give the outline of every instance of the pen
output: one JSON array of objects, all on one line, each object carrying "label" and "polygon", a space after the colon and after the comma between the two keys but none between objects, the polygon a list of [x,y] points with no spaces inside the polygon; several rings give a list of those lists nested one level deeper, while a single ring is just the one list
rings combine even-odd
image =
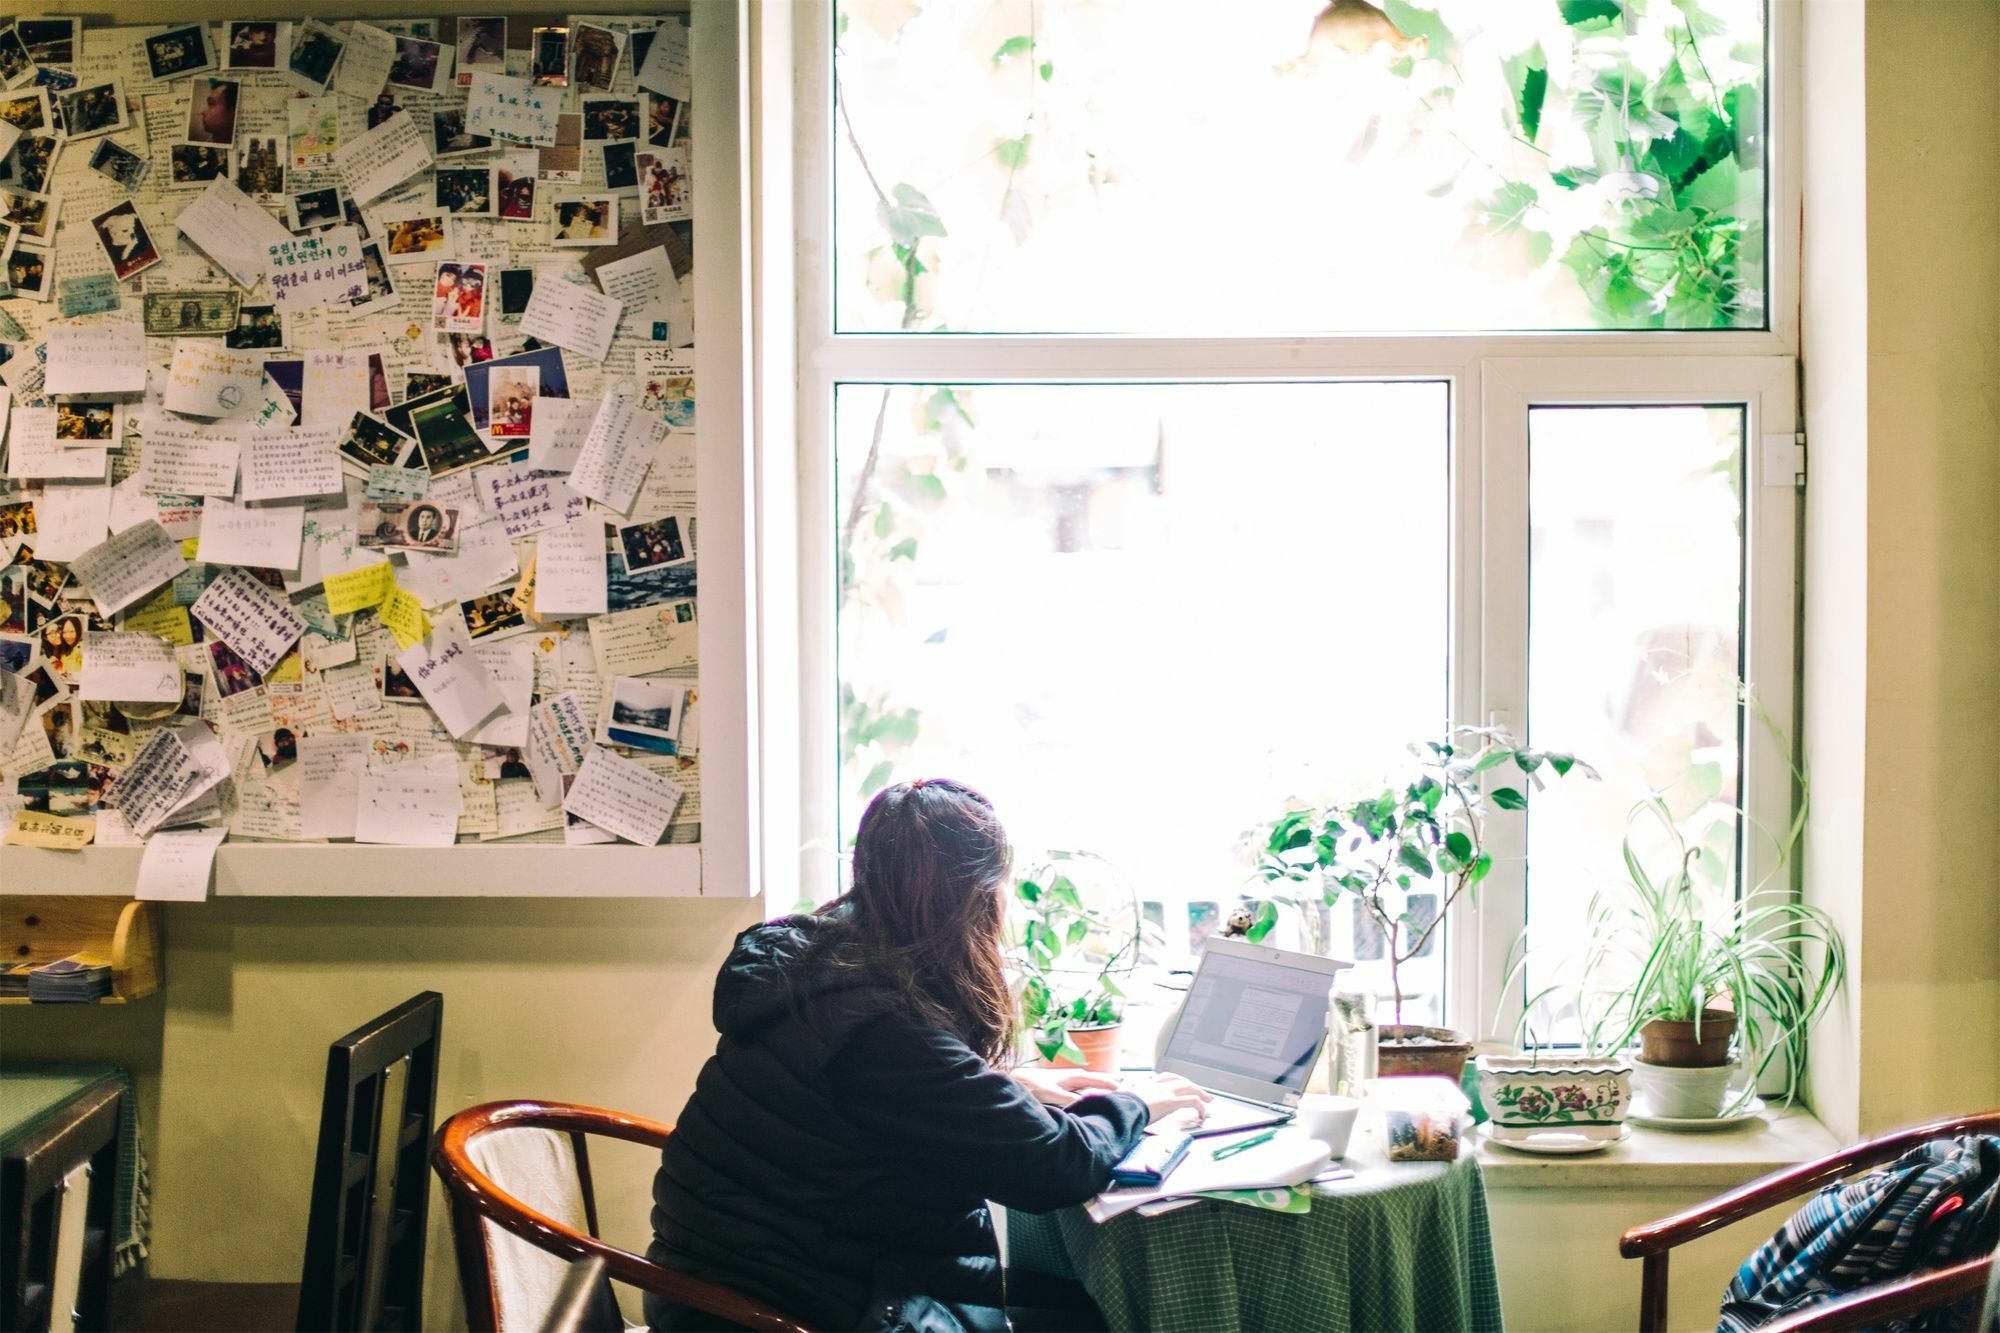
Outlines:
[{"label": "pen", "polygon": [[1275,1138],[1278,1130],[1274,1127],[1250,1138],[1233,1143],[1216,1150],[1211,1155],[1211,1159],[1219,1161]]}]

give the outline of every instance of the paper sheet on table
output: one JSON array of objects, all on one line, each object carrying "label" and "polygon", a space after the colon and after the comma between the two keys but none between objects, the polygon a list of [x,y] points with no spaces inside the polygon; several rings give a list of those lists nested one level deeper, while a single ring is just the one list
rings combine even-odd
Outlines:
[{"label": "paper sheet on table", "polygon": [[658,417],[641,411],[635,398],[614,394],[603,399],[568,482],[572,489],[622,515],[630,512],[665,427]]},{"label": "paper sheet on table", "polygon": [[593,289],[564,281],[553,275],[537,279],[519,327],[521,335],[541,339],[600,362],[607,356],[621,315],[622,303]]},{"label": "paper sheet on table", "polygon": [[143,521],[120,532],[71,562],[71,573],[82,584],[103,615],[112,615],[189,568],[178,545],[156,521]]},{"label": "paper sheet on table", "polygon": [[448,757],[442,761],[382,762],[370,756],[359,777],[355,836],[356,842],[416,846],[449,846],[454,844],[462,803],[455,763]]},{"label": "paper sheet on table", "polygon": [[203,901],[208,897],[215,853],[228,832],[219,827],[156,832],[145,842],[134,896],[141,900],[164,901]]},{"label": "paper sheet on table", "polygon": [[399,652],[396,659],[453,737],[464,738],[505,703],[498,685],[471,650],[471,646],[458,625],[442,621],[434,623],[430,637]]},{"label": "paper sheet on table", "polygon": [[240,497],[248,501],[341,494],[345,483],[336,447],[343,432],[339,426],[323,425],[275,431],[253,431],[242,439]]},{"label": "paper sheet on table", "polygon": [[433,163],[428,134],[419,127],[417,113],[403,110],[357,138],[342,143],[332,153],[335,168],[347,185],[349,195],[357,206],[364,206]]},{"label": "paper sheet on table", "polygon": [[[369,748],[368,737],[352,734],[307,735],[299,740],[300,828],[302,838],[354,838],[356,829],[360,783]],[[364,669],[356,673],[366,678],[370,673]]]},{"label": "paper sheet on table", "polygon": [[229,180],[218,178],[178,215],[175,224],[182,234],[243,288],[255,288],[268,271],[268,246],[288,240],[291,233]]},{"label": "paper sheet on table", "polygon": [[1085,1205],[1086,1214],[1098,1223],[1158,1200],[1213,1190],[1251,1189],[1300,1184],[1314,1177],[1332,1158],[1328,1146],[1297,1129],[1282,1129],[1275,1138],[1217,1162],[1210,1155],[1229,1140],[1197,1139],[1187,1156],[1159,1187],[1147,1189],[1120,1189],[1100,1194]]},{"label": "paper sheet on table", "polygon": [[205,563],[244,565],[282,569],[294,569],[299,563],[305,506],[276,506],[254,507],[211,496],[203,506],[197,558]]},{"label": "paper sheet on table", "polygon": [[625,839],[646,846],[656,845],[664,833],[682,793],[677,785],[661,775],[599,747],[587,753],[563,801],[564,811]]},{"label": "paper sheet on table", "polygon": [[44,391],[48,394],[96,393],[142,393],[146,387],[147,371],[143,327],[137,320],[121,319],[54,324],[47,331],[47,359]]},{"label": "paper sheet on table", "polygon": [[284,595],[275,592],[242,567],[230,567],[212,581],[191,609],[195,617],[215,636],[224,640],[259,677],[269,672],[302,636],[306,624]]},{"label": "paper sheet on table", "polygon": [[89,630],[86,634],[83,665],[79,687],[81,699],[132,702],[175,702],[181,698],[181,674],[172,643],[148,633]]},{"label": "paper sheet on table", "polygon": [[150,495],[227,497],[235,493],[241,441],[234,435],[210,426],[155,418],[146,423],[141,461],[142,489]]}]

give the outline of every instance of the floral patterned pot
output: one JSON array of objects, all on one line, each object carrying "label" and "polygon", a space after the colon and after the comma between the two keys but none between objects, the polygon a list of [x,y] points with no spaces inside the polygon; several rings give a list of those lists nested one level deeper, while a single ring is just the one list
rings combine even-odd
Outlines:
[{"label": "floral patterned pot", "polygon": [[1529,1057],[1483,1056],[1477,1062],[1481,1100],[1491,1119],[1489,1133],[1499,1140],[1519,1140],[1539,1131],[1560,1130],[1590,1138],[1615,1140],[1623,1133],[1623,1123],[1632,1103],[1630,1064],[1614,1061],[1537,1061]]}]

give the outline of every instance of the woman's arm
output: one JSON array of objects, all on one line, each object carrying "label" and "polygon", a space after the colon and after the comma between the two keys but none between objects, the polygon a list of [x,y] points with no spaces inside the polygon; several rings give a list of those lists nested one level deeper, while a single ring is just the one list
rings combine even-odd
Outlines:
[{"label": "woman's arm", "polygon": [[844,1113],[858,1126],[893,1141],[899,1151],[924,1170],[1005,1206],[1040,1212],[1082,1202],[1107,1187],[1112,1166],[1137,1143],[1147,1122],[1147,1104],[1134,1094],[1117,1091],[1087,1094],[1059,1111],[1042,1106],[1022,1084],[991,1067],[953,1034],[894,1019],[866,1023],[848,1042],[829,1074]]}]

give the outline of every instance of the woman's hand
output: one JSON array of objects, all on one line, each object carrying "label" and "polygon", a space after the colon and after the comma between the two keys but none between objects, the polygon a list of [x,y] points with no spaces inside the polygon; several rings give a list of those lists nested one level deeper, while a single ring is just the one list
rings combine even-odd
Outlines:
[{"label": "woman's hand", "polygon": [[1157,1125],[1179,1112],[1187,1111],[1191,1120],[1197,1123],[1205,1117],[1207,1106],[1211,1099],[1210,1094],[1198,1087],[1182,1076],[1157,1072],[1147,1083],[1128,1089],[1145,1100],[1149,1113],[1149,1124]]},{"label": "woman's hand", "polygon": [[1081,1069],[1038,1066],[1021,1066],[1010,1072],[1043,1105],[1063,1107],[1092,1092],[1115,1090],[1120,1086],[1116,1077]]}]

